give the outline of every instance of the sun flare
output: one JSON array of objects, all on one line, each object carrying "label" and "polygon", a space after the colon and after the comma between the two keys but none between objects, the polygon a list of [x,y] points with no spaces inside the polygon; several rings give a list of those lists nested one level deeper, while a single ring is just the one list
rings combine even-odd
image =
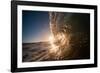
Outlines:
[{"label": "sun flare", "polygon": [[62,33],[58,33],[56,36],[52,35],[49,37],[49,41],[51,46],[50,51],[50,53],[57,53],[55,54],[59,53],[58,54],[62,52],[60,51],[64,50],[62,49],[66,47],[64,46],[68,46],[69,41],[66,34]]}]

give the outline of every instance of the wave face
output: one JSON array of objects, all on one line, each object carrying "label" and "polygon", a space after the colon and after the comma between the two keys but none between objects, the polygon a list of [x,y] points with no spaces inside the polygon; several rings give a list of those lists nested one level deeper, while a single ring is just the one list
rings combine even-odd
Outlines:
[{"label": "wave face", "polygon": [[[89,20],[89,16],[88,14],[72,13],[56,12],[51,12],[49,13],[50,21],[50,28],[52,36],[51,38],[54,40],[51,40],[51,46],[54,46],[51,49],[51,53],[54,52],[55,52],[55,58],[58,59],[64,59],[64,58],[68,59],[75,58],[73,59],[77,58],[75,59],[80,58],[89,58],[90,54],[89,56],[90,52],[90,39],[89,41],[90,35],[89,24],[90,24],[88,20]],[[85,56],[84,53],[87,53]]]}]

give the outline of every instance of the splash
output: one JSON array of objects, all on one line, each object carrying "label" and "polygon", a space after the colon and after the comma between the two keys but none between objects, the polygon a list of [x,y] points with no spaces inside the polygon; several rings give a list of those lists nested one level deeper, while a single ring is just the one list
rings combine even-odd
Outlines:
[{"label": "splash", "polygon": [[[49,16],[50,18],[50,26],[51,34],[49,38],[49,41],[51,46],[49,52],[52,54],[54,54],[56,59],[60,59],[62,56],[64,52],[64,51],[68,49],[69,45],[70,36],[69,33],[68,34],[66,29],[68,28],[67,25],[66,25],[62,23],[58,24],[57,20],[61,17],[63,20],[63,16],[62,18],[63,14],[58,13],[54,12],[50,12]],[[62,21],[60,22],[65,22],[63,21]]]}]

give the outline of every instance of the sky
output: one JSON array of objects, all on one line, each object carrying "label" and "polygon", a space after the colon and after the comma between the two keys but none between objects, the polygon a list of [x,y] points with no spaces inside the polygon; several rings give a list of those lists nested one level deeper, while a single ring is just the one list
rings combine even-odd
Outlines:
[{"label": "sky", "polygon": [[34,42],[32,43],[36,42],[47,41],[50,34],[49,18],[49,16],[48,12],[38,11],[28,11],[24,10],[22,13],[22,42],[25,43],[30,43]]}]

